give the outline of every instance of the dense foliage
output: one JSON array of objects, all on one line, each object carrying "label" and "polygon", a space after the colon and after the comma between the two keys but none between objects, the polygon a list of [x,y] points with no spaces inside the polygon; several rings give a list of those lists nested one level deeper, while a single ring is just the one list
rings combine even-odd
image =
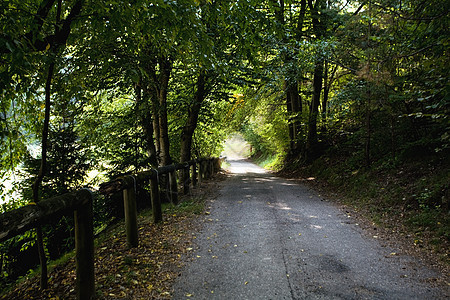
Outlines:
[{"label": "dense foliage", "polygon": [[[32,185],[38,186],[40,199],[86,186],[94,187],[103,180],[122,174],[193,158],[220,154],[223,140],[233,131],[242,131],[257,155],[273,157],[272,166],[288,161],[293,169],[306,164],[337,185],[349,182],[348,177],[371,170],[395,172],[420,159],[425,160],[432,170],[439,170],[440,179],[425,180],[408,196],[386,203],[421,208],[424,213],[448,213],[448,157],[450,145],[449,120],[449,3],[445,1],[389,0],[334,1],[324,0],[231,1],[213,0],[152,1],[82,0],[8,0],[0,2],[0,141],[1,181],[0,185],[2,212],[34,200]],[[21,259],[6,249],[34,247],[30,233],[2,245],[1,277],[11,276],[12,263]],[[51,238],[59,230],[47,229],[46,250],[54,258],[64,251]],[[97,224],[99,229],[111,218],[101,199],[95,204],[100,218]],[[59,228],[70,249],[70,225],[58,223],[52,228]],[[422,172],[422,179],[430,172]]]}]

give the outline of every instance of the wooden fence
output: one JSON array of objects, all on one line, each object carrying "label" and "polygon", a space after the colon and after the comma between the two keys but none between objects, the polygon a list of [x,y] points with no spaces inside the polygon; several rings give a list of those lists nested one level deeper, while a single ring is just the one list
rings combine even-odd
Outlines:
[{"label": "wooden fence", "polygon": [[[93,194],[87,189],[81,190],[38,202],[4,213],[0,215],[0,242],[21,234],[40,225],[46,224],[48,220],[74,213],[75,227],[76,275],[76,287],[77,299],[93,299],[95,292],[94,263],[93,207]],[[150,182],[151,203],[154,223],[162,222],[163,217],[161,208],[159,178],[166,175],[169,179],[169,192],[172,203],[178,204],[178,185],[176,171],[182,171],[182,177],[183,193],[188,194],[191,182],[194,187],[197,183],[209,178],[220,169],[220,160],[216,158],[191,160],[187,163],[170,165],[131,175],[121,177],[109,182],[100,185],[99,192],[103,194],[123,193],[127,243],[129,247],[138,247],[138,233],[136,199],[136,191],[138,187],[145,186]]]}]

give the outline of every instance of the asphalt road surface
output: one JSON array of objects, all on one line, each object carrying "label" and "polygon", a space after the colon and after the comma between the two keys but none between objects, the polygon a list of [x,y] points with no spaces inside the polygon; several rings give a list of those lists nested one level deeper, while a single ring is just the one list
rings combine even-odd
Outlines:
[{"label": "asphalt road surface", "polygon": [[420,266],[413,258],[395,254],[397,250],[382,246],[376,238],[368,235],[343,211],[306,187],[295,182],[276,177],[246,160],[230,161],[233,175],[221,184],[220,197],[210,202],[203,229],[196,236],[196,246],[192,248],[191,259],[174,285],[174,299],[449,299],[449,293],[445,286],[439,289],[427,284],[431,279],[441,276],[437,272]]}]

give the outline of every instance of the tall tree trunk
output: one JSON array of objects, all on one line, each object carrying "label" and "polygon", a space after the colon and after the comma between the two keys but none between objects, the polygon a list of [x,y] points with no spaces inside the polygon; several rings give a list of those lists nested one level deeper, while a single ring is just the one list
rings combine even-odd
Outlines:
[{"label": "tall tree trunk", "polygon": [[[45,104],[44,121],[42,133],[41,148],[41,160],[39,172],[32,186],[33,200],[35,203],[39,202],[39,190],[46,172],[47,166],[47,156],[48,142],[49,128],[51,104],[51,87],[55,66],[55,62],[51,61],[48,69],[45,87]],[[37,242],[37,246],[41,269],[40,287],[42,290],[48,288],[48,276],[47,261],[44,247],[42,227],[40,225],[36,227]],[[58,0],[57,5],[55,28],[55,35],[59,30],[62,6],[62,0]],[[55,44],[52,52],[56,55],[59,44]],[[54,4],[50,0],[51,4],[48,6],[48,10]],[[69,22],[68,35],[70,32],[70,24]],[[64,44],[67,39],[66,37]]]},{"label": "tall tree trunk", "polygon": [[367,168],[370,168],[371,164],[371,159],[370,155],[371,149],[371,135],[372,131],[371,124],[371,94],[370,87],[369,87],[366,94],[367,97],[365,123],[366,131],[365,144],[364,149],[365,163]]},{"label": "tall tree trunk", "polygon": [[197,126],[198,116],[207,93],[205,88],[206,84],[207,77],[206,72],[202,69],[197,77],[196,90],[194,97],[192,106],[188,110],[188,118],[185,126],[183,127],[181,137],[181,146],[180,161],[183,162],[189,161],[191,157],[191,152],[193,136],[195,130]]},{"label": "tall tree trunk", "polygon": [[[288,117],[288,127],[290,143],[290,153],[292,154],[294,150],[295,146],[295,134],[294,121],[293,114],[292,101],[290,93],[286,93],[286,106]],[[287,83],[285,80],[284,85],[285,92],[287,89]]]},{"label": "tall tree trunk", "polygon": [[301,121],[302,105],[300,96],[298,90],[298,82],[294,80],[290,82],[285,81],[284,86],[285,84],[286,102],[287,109],[289,116],[288,125],[289,127],[290,145],[291,154],[295,154],[298,153],[299,147],[299,142],[298,138],[301,131]]},{"label": "tall tree trunk", "polygon": [[[290,155],[296,155],[299,150],[299,137],[301,130],[302,104],[298,89],[299,86],[297,76],[297,70],[295,65],[296,50],[292,53],[287,51],[283,53],[283,62],[287,69],[284,77],[289,79],[284,79],[284,88],[286,100],[286,106],[288,114],[288,123],[290,143]],[[303,0],[300,1],[301,6],[299,15],[296,26],[295,38],[299,41],[302,39],[303,25],[307,2]],[[285,25],[285,5],[284,0],[279,0],[278,4],[275,0],[276,9],[275,14],[276,18],[280,25]],[[286,43],[290,43],[284,34],[281,42]]]},{"label": "tall tree trunk", "polygon": [[[318,154],[316,153],[318,140],[317,133],[317,122],[320,102],[320,98],[323,84],[324,60],[320,53],[317,53],[317,56],[314,70],[313,81],[313,92],[308,123],[308,131],[306,149],[306,157],[308,160],[313,159]],[[319,9],[324,9],[326,4],[325,0],[316,0],[314,4],[312,0],[308,0],[308,4],[310,8],[312,20],[313,30],[317,40],[319,40],[324,36],[326,28],[324,26],[325,20],[321,19],[327,16],[319,13]]]},{"label": "tall tree trunk", "polygon": [[293,146],[292,150],[297,153],[299,149],[299,135],[301,131],[301,123],[302,105],[300,96],[298,90],[298,82],[299,81],[295,80],[290,83],[288,90],[286,91],[289,96],[291,102],[292,108],[293,118],[293,131],[294,135]]},{"label": "tall tree trunk", "polygon": [[[62,0],[58,0],[57,4],[55,26],[55,33],[54,38],[42,41],[38,38],[36,43],[40,43],[41,45],[37,45],[36,50],[47,50],[49,45],[52,54],[56,56],[60,47],[64,47],[71,32],[71,23],[75,20],[82,10],[83,0],[77,0],[73,5],[70,12],[65,19],[61,23],[62,5]],[[53,60],[49,65],[45,87],[45,109],[41,145],[41,162],[38,174],[32,186],[33,198],[34,203],[39,201],[39,190],[46,172],[47,164],[47,155],[49,128],[51,104],[51,86],[54,73],[55,63]],[[46,289],[48,285],[47,279],[48,275],[43,239],[42,229],[39,225],[36,229],[38,250],[41,268],[40,289]],[[36,16],[39,19],[46,16],[53,5],[54,1],[47,1],[49,2],[40,7]],[[43,22],[39,21],[40,27]]]},{"label": "tall tree trunk", "polygon": [[[35,203],[39,202],[39,190],[44,177],[46,172],[47,164],[47,151],[48,145],[49,125],[51,105],[51,84],[53,76],[55,64],[54,62],[51,62],[49,66],[48,71],[45,88],[45,106],[44,121],[42,133],[41,148],[41,159],[40,168],[37,176],[32,186],[33,200]],[[48,274],[46,260],[46,256],[43,241],[43,234],[41,226],[36,227],[37,240],[37,244],[40,263],[41,267],[40,289],[46,289],[48,285],[47,278],[48,280]]]},{"label": "tall tree trunk", "polygon": [[313,84],[313,93],[308,124],[308,133],[306,150],[308,158],[311,158],[311,155],[315,152],[318,140],[317,135],[317,122],[319,109],[321,90],[322,92],[323,72],[323,60],[319,58],[316,63],[314,71]]},{"label": "tall tree trunk", "polygon": [[331,87],[336,78],[335,77],[338,68],[335,66],[331,69],[330,73],[328,69],[329,66],[327,61],[325,61],[324,72],[324,87],[323,91],[322,108],[322,121],[324,129],[326,129],[326,122],[328,110],[327,108],[329,96],[329,93],[331,89]]},{"label": "tall tree trunk", "polygon": [[329,62],[325,61],[324,70],[323,83],[324,81],[324,91],[322,101],[322,124],[323,128],[325,128],[327,113],[327,105],[329,96],[330,84],[331,80],[329,76],[328,63]]},{"label": "tall tree trunk", "polygon": [[[372,112],[371,105],[371,82],[367,82],[367,87],[366,94],[367,98],[366,105],[366,112],[365,120],[366,134],[364,152],[366,168],[370,168],[371,164],[371,158],[370,154],[371,150],[371,141],[372,137],[371,136],[372,132],[371,123],[371,116]],[[369,20],[367,38],[367,50],[368,70],[367,70],[369,77],[371,70],[371,44],[370,40],[372,28],[372,24],[371,17],[372,15],[371,11],[372,11],[371,1],[369,0],[368,6]]]},{"label": "tall tree trunk", "polygon": [[[147,146],[147,151],[150,158],[150,163],[153,168],[157,167],[158,163],[156,154],[156,150],[153,135],[153,118],[151,110],[150,102],[149,98],[151,97],[149,94],[148,87],[141,80],[140,84],[136,85],[135,91],[136,97],[136,102],[138,118],[144,131],[145,139]],[[144,86],[144,88],[141,87]]]},{"label": "tall tree trunk", "polygon": [[152,100],[153,121],[153,126],[155,141],[155,146],[157,161],[160,162],[161,160],[161,148],[160,139],[161,141],[160,134],[159,111],[160,111],[158,97],[154,97]]},{"label": "tall tree trunk", "polygon": [[170,165],[172,161],[170,154],[170,145],[168,129],[167,106],[167,101],[168,85],[172,68],[172,61],[168,58],[162,58],[160,61],[160,75],[158,87],[159,117],[160,151],[161,165]]}]

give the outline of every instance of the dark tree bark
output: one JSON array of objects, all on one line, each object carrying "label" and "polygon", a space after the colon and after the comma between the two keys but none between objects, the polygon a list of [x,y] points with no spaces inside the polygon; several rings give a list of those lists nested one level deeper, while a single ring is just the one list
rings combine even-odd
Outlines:
[{"label": "dark tree bark", "polygon": [[[61,26],[58,26],[54,34],[49,35],[42,38],[37,37],[41,33],[44,22],[48,15],[56,0],[43,0],[39,8],[34,17],[33,24],[36,26],[31,26],[32,30],[24,34],[23,37],[24,43],[31,52],[37,52],[46,50],[48,45],[52,48],[57,48],[60,46],[65,45],[71,30],[71,25],[79,16],[85,0],[78,0],[75,2],[66,18],[61,22]],[[10,50],[6,46],[0,48],[0,53],[10,53]]]},{"label": "dark tree bark", "polygon": [[334,66],[331,70],[331,74],[329,71],[329,66],[328,61],[325,61],[324,70],[324,76],[323,80],[324,84],[323,92],[322,105],[322,122],[324,126],[325,127],[327,115],[328,111],[327,110],[328,101],[329,97],[329,93],[332,85],[335,79],[335,75],[337,70],[337,66]]},{"label": "dark tree bark", "polygon": [[155,140],[155,147],[157,160],[158,162],[161,160],[160,157],[161,152],[160,135],[159,110],[160,111],[157,97],[152,98],[152,102],[153,120],[153,125]]},{"label": "dark tree bark", "polygon": [[[155,145],[153,135],[153,118],[150,103],[150,95],[148,89],[145,84],[143,84],[141,79],[141,83],[137,85],[135,89],[137,110],[138,118],[144,131],[145,139],[147,146],[147,151],[150,158],[150,162],[151,166],[155,168],[158,164]],[[141,87],[144,86],[144,88]]]},{"label": "dark tree bark", "polygon": [[[288,123],[290,142],[290,150],[291,154],[297,154],[299,150],[299,138],[301,130],[302,101],[299,92],[299,86],[295,68],[295,61],[294,61],[296,54],[295,49],[293,54],[288,52],[283,53],[283,59],[284,65],[288,67],[285,75],[284,86],[286,101],[286,106],[288,114]],[[306,0],[300,2],[301,6],[296,26],[295,38],[300,41],[302,37],[304,17],[306,10]],[[276,7],[275,16],[277,20],[281,25],[285,25],[285,4],[283,0],[280,0],[278,4],[275,0],[274,4]],[[283,43],[288,43],[287,37],[283,37]]]},{"label": "dark tree bark", "polygon": [[168,87],[170,76],[172,69],[172,61],[168,58],[161,58],[159,62],[160,68],[160,72],[159,81],[157,87],[157,93],[159,108],[159,127],[160,155],[160,163],[163,167],[165,165],[169,165],[172,163],[172,159],[170,155],[170,145],[168,129],[167,108],[167,99]]},{"label": "dark tree bark", "polygon": [[[370,168],[371,164],[371,144],[372,134],[371,117],[372,113],[371,102],[371,82],[368,82],[368,87],[366,91],[367,101],[366,100],[365,125],[366,133],[364,149],[365,163],[367,168]],[[368,71],[369,75],[371,71],[371,56],[370,54],[371,42],[370,38],[372,33],[372,23],[371,19],[372,13],[371,14],[372,9],[371,0],[368,4],[369,20],[367,37],[367,41],[368,57],[367,55]]]},{"label": "dark tree bark", "polygon": [[[323,84],[324,68],[324,59],[318,52],[314,69],[313,82],[313,92],[308,123],[308,131],[306,149],[306,159],[312,159],[316,153],[318,140],[317,127],[318,114],[319,112],[320,98]],[[321,20],[322,14],[319,13],[319,9],[324,8],[325,2],[322,0],[316,0],[313,4],[313,0],[308,0],[308,4],[311,12],[313,31],[317,38],[318,39],[322,38],[325,34],[324,21],[326,20]]]},{"label": "dark tree bark", "polygon": [[289,82],[285,81],[286,104],[288,115],[289,115],[288,124],[290,140],[290,148],[291,154],[297,153],[299,149],[299,135],[301,131],[301,119],[302,105],[300,96],[298,90],[298,82],[296,81]]},{"label": "dark tree bark", "polygon": [[[51,105],[51,87],[55,66],[55,62],[51,61],[48,69],[45,87],[45,105],[44,120],[41,144],[41,162],[38,174],[32,186],[33,198],[33,202],[39,202],[39,190],[46,172],[47,166],[47,155],[49,128]],[[44,50],[49,44],[52,55],[56,56],[59,48],[65,46],[71,30],[71,25],[75,18],[80,14],[83,2],[82,0],[77,0],[71,10],[71,11],[60,27],[60,21],[62,5],[62,0],[58,0],[57,5],[55,28],[55,35],[43,41],[35,41],[35,46],[35,50]],[[41,273],[40,288],[45,289],[48,285],[48,274],[46,262],[46,257],[44,249],[42,228],[39,225],[36,229],[38,250],[41,268]],[[55,1],[49,0],[41,5],[35,17],[35,20],[47,16],[51,8]],[[38,42],[43,42],[44,46],[36,47]],[[38,20],[38,28],[42,27],[42,21]]]},{"label": "dark tree bark", "polygon": [[188,110],[188,118],[185,126],[183,127],[181,137],[181,145],[180,162],[188,162],[191,158],[191,154],[193,135],[195,130],[197,126],[198,117],[204,100],[207,94],[206,87],[207,76],[205,71],[201,70],[198,76],[196,86],[196,92],[195,92],[192,106]]},{"label": "dark tree bark", "polygon": [[[37,176],[32,186],[33,200],[35,203],[39,202],[39,189],[43,180],[44,176],[46,172],[47,162],[47,154],[48,142],[49,126],[51,103],[51,83],[54,71],[55,63],[51,62],[49,67],[48,72],[45,88],[45,110],[41,144],[41,162],[39,171]],[[48,274],[47,270],[46,257],[43,242],[43,234],[42,229],[39,225],[36,229],[37,239],[37,244],[41,268],[41,272],[40,289],[46,289],[48,284],[47,283]]]},{"label": "dark tree bark", "polygon": [[317,135],[317,122],[319,109],[321,90],[322,92],[323,76],[323,61],[319,59],[316,63],[314,71],[313,82],[313,93],[308,124],[308,134],[306,151],[308,156],[312,154],[315,149],[318,140]]}]

